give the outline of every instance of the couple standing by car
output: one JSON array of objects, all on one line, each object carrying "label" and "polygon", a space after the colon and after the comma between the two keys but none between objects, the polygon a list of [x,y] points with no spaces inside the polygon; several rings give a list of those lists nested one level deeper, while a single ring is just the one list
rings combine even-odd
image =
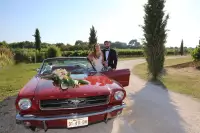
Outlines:
[{"label": "couple standing by car", "polygon": [[89,53],[88,58],[93,64],[95,68],[98,72],[103,71],[101,70],[105,67],[109,67],[113,69],[111,70],[115,70],[117,66],[117,60],[118,62],[117,55],[117,54],[115,50],[111,48],[110,47],[110,43],[109,41],[105,41],[104,44],[105,47],[102,51],[99,44],[95,44],[93,47],[93,49],[91,53]]}]

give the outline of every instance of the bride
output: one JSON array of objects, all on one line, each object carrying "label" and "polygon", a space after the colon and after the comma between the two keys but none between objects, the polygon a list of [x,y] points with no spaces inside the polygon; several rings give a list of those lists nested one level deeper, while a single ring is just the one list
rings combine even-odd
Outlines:
[{"label": "bride", "polygon": [[104,58],[102,57],[104,57],[102,52],[100,48],[100,45],[99,44],[95,44],[93,48],[93,51],[88,55],[88,59],[92,62],[94,66],[98,73],[99,72],[103,70],[101,69],[103,69],[105,65]]}]

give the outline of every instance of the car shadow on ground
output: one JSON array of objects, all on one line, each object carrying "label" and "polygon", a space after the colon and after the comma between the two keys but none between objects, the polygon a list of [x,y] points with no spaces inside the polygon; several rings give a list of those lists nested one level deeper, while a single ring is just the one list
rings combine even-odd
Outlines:
[{"label": "car shadow on ground", "polygon": [[[149,81],[145,84],[144,84],[143,88],[135,92],[130,92],[127,97],[129,102],[128,104],[127,111],[129,110],[129,112],[124,115],[125,118],[134,130],[139,133],[186,133],[186,132],[183,126],[185,123],[183,119],[180,116],[178,112],[178,108],[174,105],[175,103],[171,100],[169,92],[167,90],[162,82],[153,83]],[[125,90],[134,90],[134,88],[128,88]]]}]

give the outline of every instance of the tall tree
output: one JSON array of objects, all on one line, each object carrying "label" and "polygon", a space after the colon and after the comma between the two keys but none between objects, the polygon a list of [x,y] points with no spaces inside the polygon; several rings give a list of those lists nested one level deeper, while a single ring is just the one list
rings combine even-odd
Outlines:
[{"label": "tall tree", "polygon": [[97,32],[94,27],[93,25],[91,29],[90,27],[90,31],[89,44],[89,49],[92,49],[93,45],[97,43],[97,38],[96,34]]},{"label": "tall tree", "polygon": [[8,46],[6,41],[2,41],[1,43],[0,41],[0,46],[5,47],[7,47]]},{"label": "tall tree", "polygon": [[181,57],[184,53],[183,40],[181,41],[180,52]]},{"label": "tall tree", "polygon": [[39,50],[40,52],[41,48],[41,40],[40,33],[38,28],[36,28],[35,33],[33,36],[35,37],[35,46],[36,50]]},{"label": "tall tree", "polygon": [[165,46],[167,35],[167,30],[165,29],[167,24],[168,18],[169,20],[169,16],[167,13],[166,17],[164,11],[165,4],[165,0],[148,0],[148,1],[144,6],[145,15],[144,18],[144,26],[142,26],[142,27],[144,34],[144,38],[143,42],[144,47],[144,51],[146,58],[149,73],[152,77],[153,80],[157,80],[161,75],[164,66],[165,56]]},{"label": "tall tree", "polygon": [[75,45],[79,45],[83,43],[83,41],[79,40],[78,39],[75,43]]},{"label": "tall tree", "polygon": [[137,39],[132,39],[131,42],[130,40],[128,44],[134,47],[135,48],[141,48],[141,46],[140,42],[137,41]]}]

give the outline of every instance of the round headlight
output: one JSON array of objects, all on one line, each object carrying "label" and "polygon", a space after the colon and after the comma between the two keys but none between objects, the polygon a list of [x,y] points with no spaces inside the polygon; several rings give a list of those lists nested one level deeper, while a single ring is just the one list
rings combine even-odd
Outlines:
[{"label": "round headlight", "polygon": [[26,110],[30,108],[31,106],[31,101],[28,99],[20,99],[18,103],[19,108],[23,110]]},{"label": "round headlight", "polygon": [[122,91],[117,91],[117,93],[116,91],[114,95],[115,99],[116,100],[122,100],[124,97],[124,92]]}]

